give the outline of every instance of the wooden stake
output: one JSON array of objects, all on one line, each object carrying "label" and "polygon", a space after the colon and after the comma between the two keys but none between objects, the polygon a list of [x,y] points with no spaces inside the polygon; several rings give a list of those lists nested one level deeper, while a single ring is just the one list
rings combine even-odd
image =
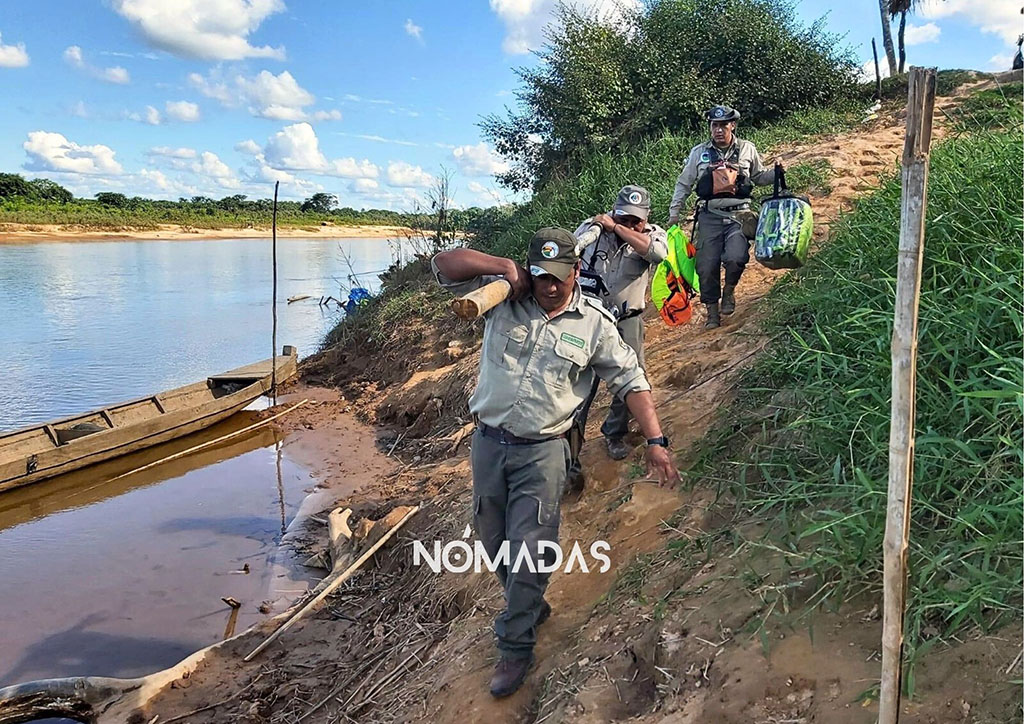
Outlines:
[{"label": "wooden stake", "polygon": [[284,622],[280,627],[243,659],[246,663],[250,661],[266,648],[282,634],[310,612],[330,594],[349,578],[419,510],[419,506],[414,506],[408,513],[350,566],[315,597]]},{"label": "wooden stake", "polygon": [[236,431],[179,452],[111,478],[108,482],[120,479],[139,472],[188,455],[198,451],[244,434],[252,430],[262,427],[307,403],[309,399],[304,399],[287,409],[268,418]]},{"label": "wooden stake", "polygon": [[892,346],[892,386],[887,515],[883,545],[884,561],[884,604],[879,714],[879,724],[898,724],[900,711],[903,629],[907,582],[907,557],[913,477],[916,369],[918,317],[926,211],[928,171],[935,92],[935,69],[914,67],[910,69],[905,144],[902,162],[902,197],[896,292]]},{"label": "wooden stake", "polygon": [[499,279],[452,301],[452,309],[459,318],[465,320],[474,320],[507,299],[512,292],[511,284],[503,279]]},{"label": "wooden stake", "polygon": [[276,392],[276,366],[273,362],[277,355],[277,310],[276,306],[277,292],[277,264],[276,225],[279,181],[275,181],[272,215],[272,331],[272,351],[271,358],[272,362],[271,387],[270,393],[274,404],[277,405]]},{"label": "wooden stake", "polygon": [[882,94],[881,91],[881,80],[876,43],[874,38],[872,38],[872,45],[876,78],[876,100],[881,101]]}]

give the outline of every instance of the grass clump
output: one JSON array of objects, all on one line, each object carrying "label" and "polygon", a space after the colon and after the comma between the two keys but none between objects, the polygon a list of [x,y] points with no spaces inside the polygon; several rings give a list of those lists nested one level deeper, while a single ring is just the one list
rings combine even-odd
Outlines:
[{"label": "grass clump", "polygon": [[[1022,191],[1018,175],[1024,161],[1020,104],[996,92],[980,96],[963,109],[962,127],[973,129],[936,146],[932,152],[919,328],[916,449],[910,557],[910,597],[906,616],[910,661],[940,638],[972,626],[987,629],[1020,617],[1022,609],[1022,418],[1024,414],[1024,344],[1022,340]],[[783,337],[744,378],[740,402],[728,417],[733,420],[761,419],[760,423],[719,441],[733,450],[729,463],[704,461],[720,474],[742,482],[734,487],[746,509],[776,522],[785,547],[802,552],[802,565],[824,580],[816,601],[837,603],[856,590],[880,588],[888,461],[891,323],[894,300],[901,190],[898,178],[889,178],[877,192],[859,201],[854,212],[834,224],[831,240],[804,269],[779,283],[767,299],[772,312],[766,333]]]}]

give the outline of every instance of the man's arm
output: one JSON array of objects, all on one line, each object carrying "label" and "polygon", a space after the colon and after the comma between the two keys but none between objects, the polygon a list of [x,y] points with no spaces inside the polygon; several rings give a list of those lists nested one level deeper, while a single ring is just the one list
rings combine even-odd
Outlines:
[{"label": "man's arm", "polygon": [[676,182],[674,193],[669,208],[669,226],[677,224],[685,201],[689,195],[696,180],[697,154],[692,151],[686,163]]},{"label": "man's arm", "polygon": [[512,298],[517,299],[530,291],[530,279],[527,271],[510,259],[489,255],[474,249],[459,248],[440,252],[433,259],[433,264],[440,274],[454,282],[461,282],[483,276],[500,276],[510,283],[513,293]]},{"label": "man's arm", "polygon": [[[664,436],[654,406],[652,393],[647,390],[628,392],[625,398],[626,405],[637,421],[645,438],[650,439]],[[670,453],[663,445],[648,445],[646,449],[646,455],[648,474],[657,477],[660,483],[666,483],[673,488],[680,480],[680,476]]]},{"label": "man's arm", "polygon": [[[630,246],[640,255],[646,258],[651,248],[651,236],[647,233],[638,232],[617,222],[614,217],[608,214],[600,214],[594,217],[593,221],[605,230],[616,234],[622,241]],[[659,263],[667,254],[667,246],[664,253],[661,257],[653,260],[649,259],[653,263]]]},{"label": "man's arm", "polygon": [[751,161],[750,174],[751,181],[757,185],[770,185],[774,183],[775,179],[775,166],[766,167],[760,154],[755,147],[751,146],[753,153],[753,157]]}]

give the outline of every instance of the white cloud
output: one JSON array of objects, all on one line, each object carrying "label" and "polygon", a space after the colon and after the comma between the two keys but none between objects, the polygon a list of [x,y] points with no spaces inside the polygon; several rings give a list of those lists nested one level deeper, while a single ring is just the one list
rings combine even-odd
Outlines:
[{"label": "white cloud", "polygon": [[125,68],[118,66],[103,68],[91,65],[85,61],[82,50],[79,46],[71,45],[63,53],[64,60],[72,66],[89,74],[96,78],[115,84],[130,84],[130,74]]},{"label": "white cloud", "polygon": [[122,174],[123,167],[114,159],[115,151],[104,145],[83,146],[68,140],[65,136],[58,133],[42,131],[33,131],[28,134],[28,140],[22,144],[30,160],[23,166],[30,171],[52,171],[79,174]]},{"label": "white cloud", "polygon": [[[15,45],[5,45],[0,42],[0,67],[7,68],[13,68],[24,67],[29,65],[30,60],[23,42]],[[0,35],[0,40],[2,40],[2,35]]]},{"label": "white cloud", "polygon": [[[873,59],[865,62],[861,65],[858,80],[861,82],[875,82],[876,78],[875,71],[875,64]],[[881,78],[884,79],[889,77],[888,65],[883,58],[879,63],[879,73]]]},{"label": "white cloud", "polygon": [[270,58],[283,60],[285,56],[284,48],[250,45],[248,38],[268,16],[286,10],[284,0],[152,0],[110,0],[113,9],[137,28],[151,45],[181,57],[205,60],[241,60],[247,58]]},{"label": "white cloud", "polygon": [[991,70],[1002,71],[1012,69],[1013,55],[1008,53],[1006,54],[997,54],[989,59],[989,67]]},{"label": "white cloud", "polygon": [[411,19],[407,19],[403,27],[406,33],[422,43],[423,42],[422,33],[422,27],[415,24]]},{"label": "white cloud", "polygon": [[293,171],[311,171],[319,174],[349,178],[376,178],[379,174],[378,167],[366,159],[344,158],[328,160],[319,148],[319,141],[311,125],[307,123],[298,123],[286,127],[272,136],[268,141],[263,154],[266,163],[274,169]]},{"label": "white cloud", "polygon": [[373,104],[384,105],[393,105],[395,101],[384,99],[365,98],[361,96],[353,94],[345,94],[342,99],[348,102]]},{"label": "white cloud", "polygon": [[389,163],[387,169],[387,180],[389,185],[402,188],[422,188],[430,186],[434,181],[434,177],[425,171],[419,166],[415,166],[403,161]]},{"label": "white cloud", "polygon": [[169,118],[184,122],[194,122],[200,120],[200,113],[199,106],[194,103],[186,101],[167,101],[164,107]]},{"label": "white cloud", "polygon": [[205,150],[200,156],[198,161],[192,165],[193,172],[212,180],[224,188],[236,188],[240,185],[229,167],[215,154]]},{"label": "white cloud", "polygon": [[474,181],[470,181],[467,185],[470,192],[476,194],[478,203],[482,205],[489,205],[500,204],[503,200],[501,194],[495,189],[486,187],[478,182]]},{"label": "white cloud", "polygon": [[145,122],[151,125],[159,125],[161,121],[161,117],[159,112],[154,106],[147,106],[145,117],[144,115]]},{"label": "white cloud", "polygon": [[89,118],[89,113],[84,101],[79,100],[69,108],[69,113],[74,116],[82,118]]},{"label": "white cloud", "polygon": [[978,28],[983,32],[1000,36],[1007,45],[1015,45],[1021,24],[1020,5],[1006,0],[923,0],[916,12],[923,19],[937,19],[957,17]]},{"label": "white cloud", "polygon": [[185,147],[174,148],[172,147],[161,146],[157,147],[152,147],[148,152],[149,155],[181,159],[192,159],[197,157],[197,151],[193,149]]},{"label": "white cloud", "polygon": [[507,171],[509,167],[507,163],[498,157],[486,143],[482,142],[475,145],[464,145],[455,148],[452,153],[459,170],[466,176],[493,176]]},{"label": "white cloud", "polygon": [[262,149],[253,139],[247,139],[236,144],[234,148],[236,151],[250,155],[257,155],[262,153]]},{"label": "white cloud", "polygon": [[379,184],[376,180],[367,178],[361,178],[351,181],[350,188],[353,192],[362,194],[369,193],[379,190]]},{"label": "white cloud", "polygon": [[905,29],[905,33],[904,37],[906,46],[918,45],[937,41],[941,34],[941,28],[934,23],[927,23],[921,26],[910,23],[908,23]]},{"label": "white cloud", "polygon": [[206,96],[217,100],[226,107],[236,107],[245,106],[252,115],[279,121],[324,120],[340,120],[341,114],[338,110],[309,112],[304,109],[316,101],[315,95],[300,86],[296,80],[287,70],[277,75],[265,70],[250,78],[238,73],[229,80],[221,80],[216,72],[207,78],[198,73],[191,73],[188,78],[190,83]]},{"label": "white cloud", "polygon": [[420,145],[415,142],[405,140],[389,138],[374,134],[354,134],[342,132],[336,132],[336,135],[355,138],[380,143],[387,143],[412,147]]},{"label": "white cloud", "polygon": [[[544,40],[543,29],[554,20],[554,13],[557,7],[557,0],[490,0],[490,7],[504,23],[506,32],[502,47],[505,52],[511,54],[524,54],[542,47]],[[600,19],[609,24],[613,25],[619,22],[630,13],[641,7],[641,0],[583,0],[576,4],[585,9],[594,10]]]}]

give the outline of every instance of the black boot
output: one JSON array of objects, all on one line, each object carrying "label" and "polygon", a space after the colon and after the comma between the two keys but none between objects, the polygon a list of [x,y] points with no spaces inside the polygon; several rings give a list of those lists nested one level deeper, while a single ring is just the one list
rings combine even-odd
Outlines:
[{"label": "black boot", "polygon": [[503,655],[497,664],[490,683],[490,694],[496,698],[509,696],[519,689],[525,680],[534,659],[532,654],[518,658]]},{"label": "black boot", "polygon": [[718,302],[706,304],[707,314],[707,318],[705,324],[705,329],[712,329],[720,327],[721,322]]},{"label": "black boot", "polygon": [[729,315],[735,312],[735,296],[734,298],[735,285],[726,284],[723,289],[721,304],[721,315]]}]

